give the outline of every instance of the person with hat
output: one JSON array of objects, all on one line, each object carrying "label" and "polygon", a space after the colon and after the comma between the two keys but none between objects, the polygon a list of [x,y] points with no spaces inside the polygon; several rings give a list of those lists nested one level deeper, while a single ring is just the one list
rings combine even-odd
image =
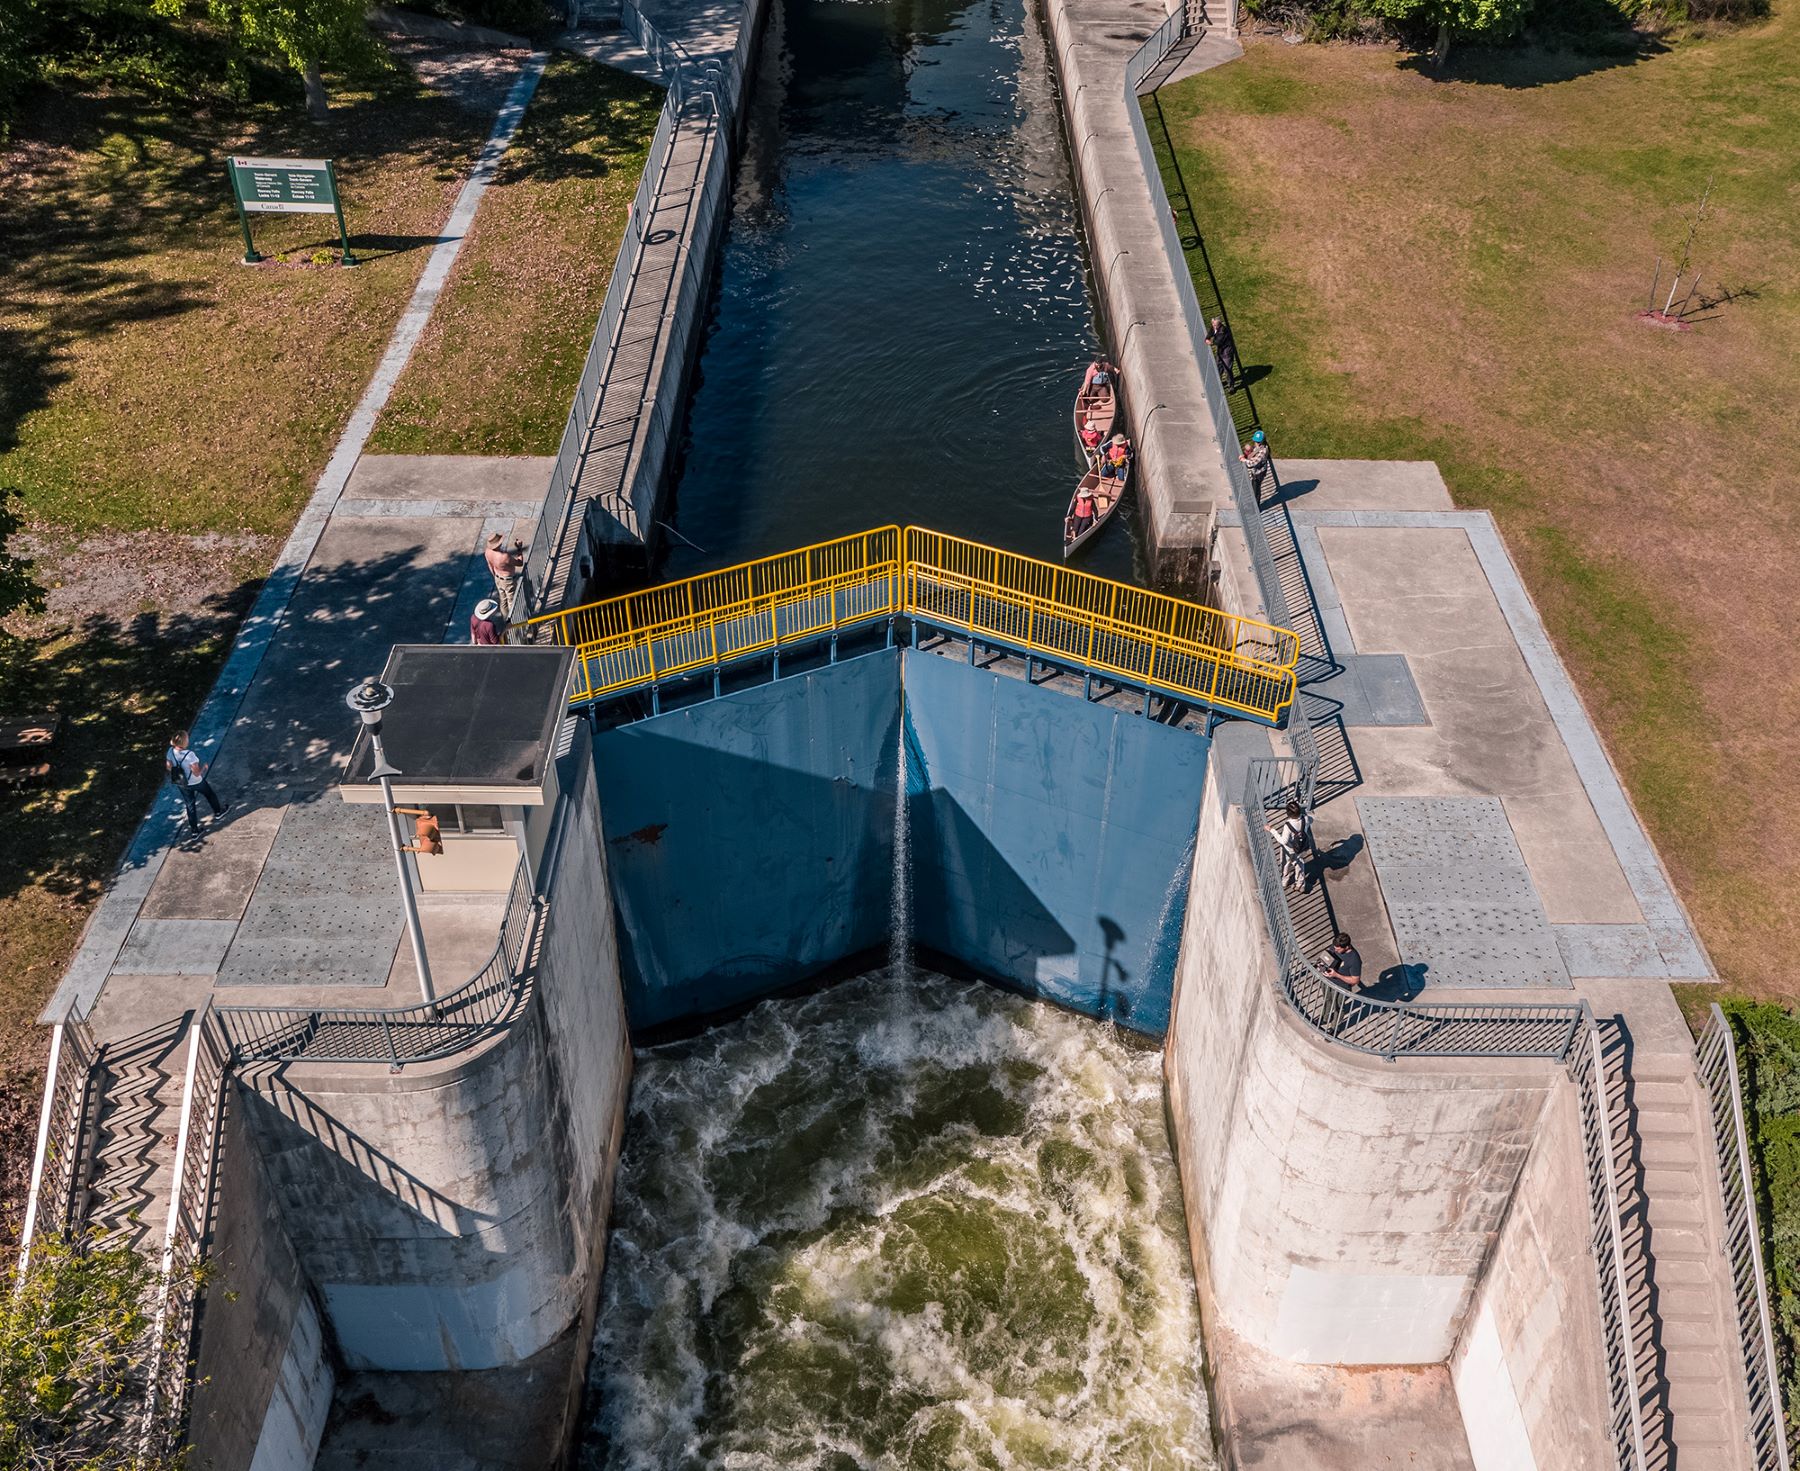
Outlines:
[{"label": "person with hat", "polygon": [[516,538],[510,549],[506,547],[501,533],[495,532],[488,535],[484,557],[493,578],[500,612],[506,618],[510,620],[522,573],[524,543]]},{"label": "person with hat", "polygon": [[1253,434],[1250,441],[1244,445],[1240,457],[1249,473],[1253,492],[1260,500],[1263,482],[1271,470],[1271,456],[1265,433],[1259,428]]},{"label": "person with hat", "polygon": [[507,623],[496,599],[488,598],[477,604],[470,621],[471,641],[477,645],[499,645],[504,642]]},{"label": "person with hat", "polygon": [[1129,442],[1123,433],[1115,433],[1102,454],[1099,470],[1102,479],[1112,479],[1125,480],[1131,452]]}]

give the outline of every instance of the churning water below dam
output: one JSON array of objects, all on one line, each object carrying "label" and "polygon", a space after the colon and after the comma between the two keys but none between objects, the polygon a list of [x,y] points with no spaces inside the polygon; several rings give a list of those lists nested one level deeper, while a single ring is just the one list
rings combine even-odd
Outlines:
[{"label": "churning water below dam", "polygon": [[1071,1471],[1212,1467],[1199,1331],[1178,1180],[1165,1129],[1159,1049],[1040,1002],[915,968],[901,979],[884,969],[799,999],[775,1000],[698,1038],[638,1053],[589,1388],[591,1417],[581,1463],[592,1471],[851,1471],[855,1468],[1067,1468]]}]

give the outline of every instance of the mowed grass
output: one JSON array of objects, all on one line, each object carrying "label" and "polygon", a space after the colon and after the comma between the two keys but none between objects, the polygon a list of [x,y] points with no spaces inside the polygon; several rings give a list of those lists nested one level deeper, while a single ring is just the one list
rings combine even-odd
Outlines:
[{"label": "mowed grass", "polygon": [[577,57],[557,57],[551,64],[482,208],[439,305],[376,428],[371,450],[394,453],[545,455],[555,452],[610,279],[611,269],[662,103],[661,89]]},{"label": "mowed grass", "polygon": [[[1243,60],[1163,90],[1145,109],[1155,137],[1161,111],[1246,363],[1270,369],[1252,390],[1278,456],[1436,459],[1459,504],[1491,508],[1725,979],[1749,996],[1800,1000],[1792,949],[1800,907],[1800,785],[1793,782],[1800,685],[1788,667],[1800,567],[1794,464],[1799,460],[1800,220],[1800,5],[1788,0],[1768,22],[1637,59],[1463,50],[1440,81],[1394,50],[1251,42]],[[1712,197],[1694,249],[1704,293],[1727,287],[1750,293],[1699,314],[1691,333],[1640,325],[1657,254],[1669,264],[1710,176]]]},{"label": "mowed grass", "polygon": [[[0,792],[0,1111],[14,1092],[31,1093],[46,1037],[32,1023],[64,970],[95,901],[159,781],[164,738],[196,712],[277,548],[310,493],[412,290],[507,87],[505,75],[452,98],[397,69],[334,87],[332,123],[314,130],[286,103],[216,116],[129,93],[49,95],[23,116],[0,170],[0,483],[21,486],[46,585],[58,587],[49,616],[10,620],[28,653],[0,663],[0,711],[60,709],[68,723],[46,786]],[[485,199],[448,300],[468,341],[449,352],[434,334],[430,372],[450,403],[482,403],[485,431],[500,443],[530,445],[562,417],[610,265],[661,94],[582,62],[554,61],[526,118],[515,154]],[[258,247],[281,261],[247,268],[222,162],[232,152],[335,157],[359,268],[312,263],[316,253],[335,259],[335,225],[328,215],[254,219]],[[542,373],[555,403],[513,389],[510,373]],[[508,359],[495,346],[515,323],[541,321]],[[538,360],[574,355],[566,387]]]},{"label": "mowed grass", "polygon": [[[72,533],[105,530],[286,532],[385,345],[491,119],[427,89],[398,69],[338,91],[330,124],[314,129],[291,107],[268,106],[226,118],[190,112],[134,94],[52,96],[22,119],[0,175],[0,452],[0,474],[24,490],[27,515]],[[358,268],[313,263],[336,258],[336,227],[328,215],[253,216],[258,248],[283,259],[245,268],[237,219],[227,191],[223,160],[233,152],[335,158]]]}]

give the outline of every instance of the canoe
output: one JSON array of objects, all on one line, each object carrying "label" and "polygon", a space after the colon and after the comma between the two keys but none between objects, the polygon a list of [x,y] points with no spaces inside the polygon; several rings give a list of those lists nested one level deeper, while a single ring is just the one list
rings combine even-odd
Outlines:
[{"label": "canoe", "polygon": [[[1131,467],[1128,460],[1125,478],[1103,480],[1096,466],[1090,466],[1072,496],[1065,514],[1063,554],[1066,559],[1095,535],[1110,518],[1123,498]],[[1084,489],[1094,496],[1096,515],[1086,530],[1076,533],[1074,521],[1074,503]]]},{"label": "canoe", "polygon": [[1117,369],[1109,366],[1109,383],[1096,387],[1088,386],[1085,372],[1073,409],[1073,429],[1078,449],[1087,463],[1092,463],[1093,455],[1082,442],[1081,433],[1084,426],[1090,424],[1099,429],[1102,443],[1111,436],[1117,413]]}]

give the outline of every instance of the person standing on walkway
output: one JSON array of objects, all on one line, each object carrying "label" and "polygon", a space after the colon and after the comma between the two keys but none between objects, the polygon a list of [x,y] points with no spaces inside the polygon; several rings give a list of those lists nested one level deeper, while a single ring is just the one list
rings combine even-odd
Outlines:
[{"label": "person standing on walkway", "polygon": [[1235,344],[1229,325],[1220,317],[1213,317],[1210,322],[1206,340],[1213,350],[1223,386],[1229,392],[1235,387],[1237,374]]},{"label": "person standing on walkway", "polygon": [[1299,802],[1289,800],[1282,815],[1266,826],[1276,848],[1280,866],[1280,874],[1284,890],[1304,890],[1308,860],[1313,848],[1310,825]]},{"label": "person standing on walkway", "polygon": [[177,787],[183,799],[188,827],[192,833],[199,833],[198,802],[201,797],[205,798],[214,817],[222,816],[230,806],[221,802],[207,778],[208,769],[188,744],[188,731],[178,731],[173,734],[165,756],[165,766],[170,782]]},{"label": "person standing on walkway", "polygon": [[1264,483],[1271,471],[1271,455],[1264,431],[1257,429],[1253,434],[1250,441],[1242,447],[1241,459],[1249,473],[1253,493],[1260,503]]},{"label": "person standing on walkway", "polygon": [[504,643],[507,624],[495,599],[483,599],[474,609],[470,622],[471,642],[476,645],[495,646]]},{"label": "person standing on walkway", "polygon": [[1340,931],[1334,936],[1331,948],[1319,959],[1325,975],[1355,993],[1362,987],[1362,959],[1348,934]]},{"label": "person standing on walkway", "polygon": [[487,539],[485,559],[494,581],[496,596],[501,614],[510,621],[522,575],[524,543],[516,539],[511,548],[506,548],[502,534],[494,531]]}]

